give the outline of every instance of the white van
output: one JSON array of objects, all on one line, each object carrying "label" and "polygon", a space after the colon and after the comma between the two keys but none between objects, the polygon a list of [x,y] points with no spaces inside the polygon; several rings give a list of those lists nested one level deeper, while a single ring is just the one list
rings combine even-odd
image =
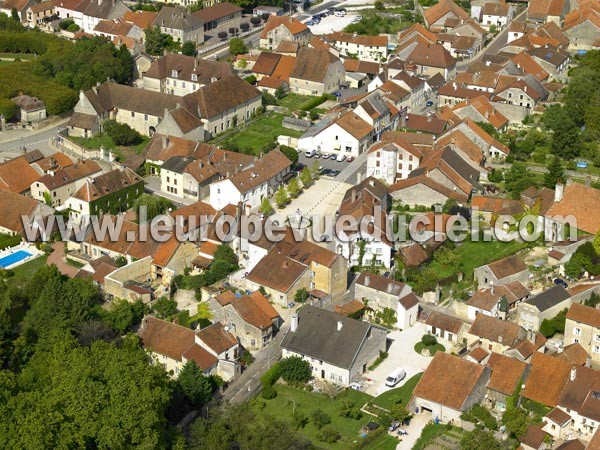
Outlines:
[{"label": "white van", "polygon": [[406,377],[406,371],[402,368],[398,368],[389,374],[385,381],[385,385],[389,387],[393,387],[396,385]]},{"label": "white van", "polygon": [[315,154],[315,150],[308,150],[306,151],[305,152],[305,156],[308,158],[312,158]]}]

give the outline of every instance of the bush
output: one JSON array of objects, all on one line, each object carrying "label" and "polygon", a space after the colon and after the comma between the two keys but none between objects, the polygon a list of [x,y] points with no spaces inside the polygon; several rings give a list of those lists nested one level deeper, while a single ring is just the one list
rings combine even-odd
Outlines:
[{"label": "bush", "polygon": [[73,23],[67,27],[66,31],[73,33],[74,33],[80,30],[80,28],[77,24]]},{"label": "bush", "polygon": [[143,141],[143,139],[141,135],[126,124],[120,123],[113,120],[106,120],[104,123],[104,128],[106,132],[111,138],[116,145],[128,146],[135,145]]},{"label": "bush", "polygon": [[312,373],[310,364],[298,356],[283,358],[278,364],[279,366],[279,372],[281,376],[286,382],[296,384],[306,383],[308,381],[312,378]]},{"label": "bush", "polygon": [[432,346],[436,344],[437,344],[437,340],[436,336],[429,334],[425,334],[427,335],[423,335],[421,341],[425,346]]},{"label": "bush", "polygon": [[246,22],[244,22],[240,24],[240,29],[244,32],[248,31],[250,27],[250,25]]},{"label": "bush", "polygon": [[58,25],[61,30],[67,30],[67,29],[70,25],[74,24],[74,20],[70,19],[67,19],[60,21]]},{"label": "bush", "polygon": [[3,115],[7,121],[13,119],[17,114],[17,105],[10,100],[4,98],[0,98],[0,115]]},{"label": "bush", "polygon": [[268,385],[273,386],[277,381],[281,375],[281,368],[280,363],[276,363],[261,376],[261,381],[263,388]]},{"label": "bush", "polygon": [[320,105],[329,99],[328,95],[325,94],[318,97],[316,97],[308,101],[301,106],[301,110],[308,111],[313,109]]},{"label": "bush", "polygon": [[[249,76],[244,78],[245,81],[252,85],[255,85],[257,81],[257,79],[255,75],[251,75]],[[264,98],[264,93],[263,95],[263,100]]]},{"label": "bush", "polygon": [[469,421],[475,423],[479,422],[483,424],[488,430],[494,431],[498,429],[498,424],[496,420],[488,410],[484,407],[480,405],[474,405],[470,410],[465,412],[461,415],[461,419]]},{"label": "bush", "polygon": [[338,441],[340,437],[339,432],[331,425],[326,425],[319,431],[318,435],[318,439],[323,442],[328,443],[334,443]]},{"label": "bush", "polygon": [[224,40],[226,39],[228,35],[227,32],[223,31],[219,32],[218,35],[219,39]]},{"label": "bush", "polygon": [[544,319],[540,326],[540,333],[544,335],[544,337],[549,338],[557,334],[564,334],[565,328],[566,317],[567,309],[565,309],[557,314],[554,318],[550,319]]},{"label": "bush", "polygon": [[229,49],[230,53],[234,56],[246,53],[248,49],[247,48],[242,38],[232,38],[229,43]]},{"label": "bush", "polygon": [[259,25],[261,22],[261,18],[255,16],[250,19],[250,22],[255,26]]},{"label": "bush", "polygon": [[277,396],[277,392],[272,385],[263,385],[261,393],[261,397],[268,400],[268,399],[272,399],[276,397]]},{"label": "bush", "polygon": [[311,121],[315,121],[316,120],[320,117],[318,112],[313,109],[309,113],[309,117]]},{"label": "bush", "polygon": [[315,408],[317,409],[312,410],[310,416],[311,416],[311,420],[313,424],[316,428],[320,430],[326,425],[331,424],[331,418],[329,415],[319,408]]}]

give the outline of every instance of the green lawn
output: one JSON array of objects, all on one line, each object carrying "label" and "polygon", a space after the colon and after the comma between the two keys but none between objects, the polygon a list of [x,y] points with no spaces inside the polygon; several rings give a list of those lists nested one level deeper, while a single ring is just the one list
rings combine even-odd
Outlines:
[{"label": "green lawn", "polygon": [[435,270],[441,280],[462,271],[467,279],[472,279],[474,269],[485,264],[495,261],[514,254],[523,248],[525,248],[527,243],[516,241],[509,242],[493,241],[489,242],[477,241],[465,241],[457,244],[453,252],[461,263],[458,265],[442,265],[435,261],[428,266]]},{"label": "green lawn", "polygon": [[265,113],[259,117],[245,129],[236,132],[224,140],[220,145],[230,150],[248,154],[258,155],[262,151],[264,152],[270,150],[276,142],[279,135],[283,135],[295,137],[301,136],[304,133],[282,127],[283,114]]},{"label": "green lawn", "polygon": [[295,111],[301,109],[303,105],[317,97],[311,96],[305,96],[297,94],[290,93],[281,99],[278,100],[278,105],[284,107],[289,108],[290,112]]},{"label": "green lawn", "polygon": [[0,67],[9,65],[13,63],[13,61],[0,60]]},{"label": "green lawn", "polygon": [[0,53],[0,59],[3,58],[15,59],[26,60],[31,60],[35,59],[33,54],[21,53]]},{"label": "green lawn", "polygon": [[392,389],[374,398],[370,403],[385,409],[389,410],[397,403],[401,403],[406,406],[410,400],[413,390],[424,373],[419,373],[408,379],[404,385],[398,388]]},{"label": "green lawn", "polygon": [[415,352],[419,354],[423,351],[426,347],[429,348],[430,354],[432,356],[434,356],[436,352],[440,351],[444,352],[445,351],[445,347],[441,344],[437,343],[432,346],[427,346],[421,342],[418,342],[414,347]]},{"label": "green lawn", "polygon": [[364,450],[394,450],[397,448],[399,441],[394,437],[386,433],[382,434],[380,438],[374,440],[370,443],[364,447],[363,446]]},{"label": "green lawn", "polygon": [[14,278],[30,278],[35,272],[46,264],[47,259],[47,255],[43,255],[35,259],[19,266],[13,269],[11,269],[14,273]]},{"label": "green lawn", "polygon": [[[464,431],[460,428],[448,425],[430,423],[425,426],[419,438],[415,443],[412,450],[423,450],[426,448],[458,448],[459,443],[464,433]],[[432,442],[439,437],[442,442],[436,443]],[[452,447],[448,441],[455,443]],[[448,438],[444,440],[443,436]]]},{"label": "green lawn", "polygon": [[[310,392],[283,385],[276,385],[277,396],[270,400],[265,400],[259,397],[253,404],[254,411],[260,415],[264,414],[290,422],[292,421],[292,415],[294,410],[301,412],[309,418],[309,423],[303,428],[298,431],[313,442],[317,447],[321,448],[346,450],[355,442],[360,439],[359,432],[362,426],[369,422],[372,418],[366,414],[358,420],[343,417],[339,415],[342,400],[351,400],[358,409],[373,398],[367,394],[351,389],[346,390],[333,399],[323,394]],[[318,431],[310,420],[310,412],[317,408],[321,409],[331,417],[331,425],[343,436],[336,444],[325,444],[317,439]],[[393,438],[394,447],[389,439],[380,439],[368,447],[372,449],[388,448],[393,449],[398,442]]]},{"label": "green lawn", "polygon": [[131,147],[121,147],[115,144],[110,136],[106,134],[100,134],[91,138],[75,137],[69,137],[74,141],[80,145],[88,149],[99,149],[102,147],[113,150],[118,154],[124,149],[126,150],[130,149],[137,154],[140,154],[143,149],[145,148],[149,141],[149,137],[144,136],[141,142]]}]

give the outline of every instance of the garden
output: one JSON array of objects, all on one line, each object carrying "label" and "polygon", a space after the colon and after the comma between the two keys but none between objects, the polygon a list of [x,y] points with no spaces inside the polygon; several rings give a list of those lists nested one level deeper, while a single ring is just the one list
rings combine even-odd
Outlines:
[{"label": "garden", "polygon": [[400,387],[389,390],[370,400],[369,404],[390,411],[395,407],[393,406],[400,404],[407,407],[414,389],[424,373],[419,373],[409,379]]},{"label": "garden", "polygon": [[414,347],[415,352],[421,355],[426,356],[434,356],[437,351],[445,352],[445,347],[441,344],[437,342],[436,336],[430,334],[426,334],[422,337],[421,341],[416,343]]}]

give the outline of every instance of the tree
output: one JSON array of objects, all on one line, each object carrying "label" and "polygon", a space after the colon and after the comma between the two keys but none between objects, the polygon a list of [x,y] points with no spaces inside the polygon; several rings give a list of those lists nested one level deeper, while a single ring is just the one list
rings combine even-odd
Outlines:
[{"label": "tree", "polygon": [[261,203],[260,209],[259,207],[260,212],[266,216],[270,216],[274,213],[274,209],[271,204],[268,198],[264,197]]},{"label": "tree", "polygon": [[181,48],[182,54],[188,56],[196,56],[197,52],[195,43],[191,41],[187,41],[185,42],[184,42]]},{"label": "tree", "polygon": [[564,171],[560,159],[555,156],[547,167],[547,171],[544,175],[544,186],[551,189],[555,188],[557,183],[564,183],[565,177]]},{"label": "tree", "polygon": [[310,416],[312,422],[315,427],[320,430],[326,425],[331,423],[331,417],[320,408],[316,408],[311,411]]},{"label": "tree", "polygon": [[234,56],[247,53],[247,48],[242,38],[232,38],[229,42],[229,52]]},{"label": "tree", "polygon": [[280,367],[280,375],[286,382],[296,384],[302,384],[308,382],[312,377],[312,370],[309,362],[299,357],[294,356],[292,357],[283,358],[279,363]]},{"label": "tree", "polygon": [[246,22],[242,22],[240,25],[240,29],[244,32],[248,31],[251,25]]},{"label": "tree", "polygon": [[155,303],[152,308],[158,317],[162,319],[166,319],[174,316],[177,312],[177,304],[174,300],[170,300],[170,299],[162,295]]},{"label": "tree", "polygon": [[155,26],[155,27],[145,30],[145,49],[150,55],[161,56],[166,48],[168,50],[173,50],[177,48],[178,44],[174,42],[173,38],[169,35],[162,33],[159,26]]},{"label": "tree", "polygon": [[296,164],[297,163],[299,158],[298,156],[298,152],[293,148],[288,146],[282,145],[281,145],[279,149],[292,163],[292,164]]},{"label": "tree", "polygon": [[204,375],[194,360],[188,360],[181,370],[177,378],[177,382],[185,396],[194,406],[201,407],[207,403],[211,398],[215,387],[210,377]]},{"label": "tree", "polygon": [[528,425],[528,421],[527,412],[521,408],[516,406],[508,406],[502,417],[502,422],[512,437],[518,438],[524,435],[527,429]]},{"label": "tree", "polygon": [[522,191],[535,184],[535,179],[525,164],[517,162],[515,162],[508,171],[505,172],[504,177],[506,189],[511,195],[512,199],[519,199]]},{"label": "tree", "polygon": [[304,187],[307,188],[311,185],[313,181],[311,172],[310,171],[307,166],[305,167],[300,174],[300,179]]},{"label": "tree", "polygon": [[291,197],[294,198],[298,197],[301,191],[301,187],[299,186],[298,179],[297,177],[293,177],[288,184],[287,189]]},{"label": "tree", "polygon": [[461,450],[478,450],[482,449],[491,450],[500,450],[504,447],[496,440],[491,432],[478,429],[473,430],[473,431],[465,433],[460,442],[460,446]]},{"label": "tree", "polygon": [[402,403],[397,403],[392,406],[392,407],[390,411],[390,414],[393,419],[398,421],[401,423],[403,423],[411,417],[411,415],[406,408]]},{"label": "tree", "polygon": [[426,334],[422,336],[421,340],[422,344],[429,347],[429,346],[433,346],[437,344],[437,340],[436,336],[430,334]]},{"label": "tree", "polygon": [[251,18],[250,21],[255,27],[259,25],[261,22],[261,18],[255,16]]},{"label": "tree", "polygon": [[143,302],[138,301],[131,303],[126,300],[116,298],[118,299],[113,300],[108,311],[103,310],[102,319],[114,330],[120,334],[122,334],[131,329],[131,327],[141,321],[148,308]]},{"label": "tree", "polygon": [[391,328],[395,325],[397,321],[396,312],[391,308],[386,307],[382,310],[376,312],[376,317],[385,327]]},{"label": "tree", "polygon": [[282,208],[289,202],[288,194],[282,184],[275,194],[275,200],[277,207]]},{"label": "tree", "polygon": [[116,145],[129,146],[135,145],[143,141],[143,137],[135,130],[128,125],[111,119],[104,121],[103,126],[105,131],[111,138]]},{"label": "tree", "polygon": [[508,300],[507,302],[506,296],[503,295],[500,299],[499,306],[499,311],[506,313],[508,313],[509,309]]},{"label": "tree", "polygon": [[21,22],[20,21],[20,17],[18,11],[14,6],[11,10],[11,18],[15,21]]},{"label": "tree", "polygon": [[488,176],[488,180],[491,182],[495,183],[499,183],[503,181],[504,179],[502,171],[495,168],[492,168]]},{"label": "tree", "polygon": [[579,155],[579,138],[580,132],[574,120],[569,116],[565,116],[562,121],[558,122],[553,129],[554,132],[552,136],[552,150],[554,154],[566,160],[574,158]]},{"label": "tree", "polygon": [[332,444],[338,441],[340,437],[340,434],[334,426],[329,424],[324,426],[320,429],[318,435],[318,439],[323,442]]},{"label": "tree", "polygon": [[16,104],[10,100],[5,98],[0,97],[0,115],[3,115],[6,120],[8,121],[16,117],[18,109]]},{"label": "tree", "polygon": [[385,6],[382,0],[376,0],[374,4],[374,8],[379,11],[381,11],[385,10]]},{"label": "tree", "polygon": [[600,231],[598,231],[592,243],[593,248],[595,251],[596,255],[600,255]]},{"label": "tree", "polygon": [[143,194],[137,198],[134,204],[134,208],[137,214],[137,219],[139,222],[142,218],[142,212],[145,211],[145,218],[149,221],[158,215],[166,213],[173,205],[169,200],[163,197],[149,194]]},{"label": "tree", "polygon": [[303,303],[307,300],[309,295],[307,289],[305,288],[301,288],[296,291],[296,292],[294,296],[294,301],[297,303]]}]

